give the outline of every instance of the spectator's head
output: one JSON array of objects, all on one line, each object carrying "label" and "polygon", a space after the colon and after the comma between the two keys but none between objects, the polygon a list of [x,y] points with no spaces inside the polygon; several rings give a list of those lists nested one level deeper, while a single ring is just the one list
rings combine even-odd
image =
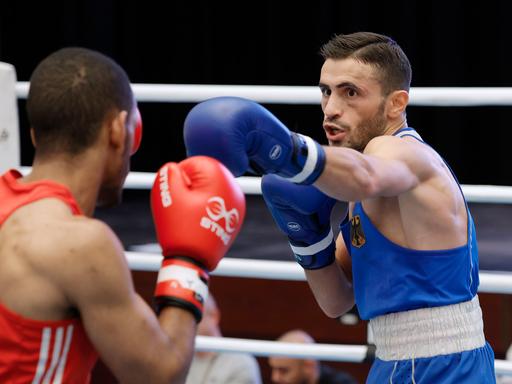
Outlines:
[{"label": "spectator's head", "polygon": [[202,321],[198,325],[197,334],[204,336],[209,336],[220,337],[221,335],[219,326],[221,317],[219,309],[215,300],[213,296],[210,292],[204,306]]},{"label": "spectator's head", "polygon": [[[316,360],[306,359],[300,359],[285,357],[270,357],[268,361],[272,371],[271,374],[271,379],[273,383],[284,384],[312,384],[317,382],[320,372],[318,363]],[[315,341],[311,336],[302,330],[294,330],[287,332],[277,339],[281,342],[313,344]]]}]

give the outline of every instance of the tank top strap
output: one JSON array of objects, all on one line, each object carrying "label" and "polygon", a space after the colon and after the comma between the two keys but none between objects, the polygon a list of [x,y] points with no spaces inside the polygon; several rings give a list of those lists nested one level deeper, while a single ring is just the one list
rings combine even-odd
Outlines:
[{"label": "tank top strap", "polygon": [[414,128],[409,127],[405,127],[398,130],[398,131],[393,134],[393,136],[402,137],[406,137],[408,136],[416,138],[419,142],[425,143],[425,142]]}]

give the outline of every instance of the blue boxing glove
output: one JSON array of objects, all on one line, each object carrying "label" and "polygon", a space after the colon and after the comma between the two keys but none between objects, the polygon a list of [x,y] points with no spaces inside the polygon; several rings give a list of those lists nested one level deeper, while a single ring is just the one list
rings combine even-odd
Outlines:
[{"label": "blue boxing glove", "polygon": [[253,101],[236,97],[218,97],[210,99],[198,104],[188,113],[184,125],[184,139],[188,156],[203,155],[215,158],[224,164],[236,176],[240,176],[250,169],[260,174],[275,173],[295,183],[312,184],[321,174],[325,165],[325,151],[319,144],[309,137],[292,132],[264,107]]},{"label": "blue boxing glove", "polygon": [[278,226],[288,237],[293,252],[298,263],[305,269],[318,269],[329,265],[335,260],[335,243],[330,221],[330,215],[336,201],[323,193],[313,186],[299,185],[290,182],[276,175],[265,175],[262,179],[262,191],[265,202]]}]

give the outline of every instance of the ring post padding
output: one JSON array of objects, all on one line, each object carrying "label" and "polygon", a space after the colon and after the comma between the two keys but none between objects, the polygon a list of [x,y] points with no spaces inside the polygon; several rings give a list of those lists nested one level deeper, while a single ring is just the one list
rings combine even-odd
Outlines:
[{"label": "ring post padding", "polygon": [[16,88],[16,74],[14,66],[8,63],[0,62],[0,174],[11,168],[18,168],[20,165],[20,148],[19,127]]}]

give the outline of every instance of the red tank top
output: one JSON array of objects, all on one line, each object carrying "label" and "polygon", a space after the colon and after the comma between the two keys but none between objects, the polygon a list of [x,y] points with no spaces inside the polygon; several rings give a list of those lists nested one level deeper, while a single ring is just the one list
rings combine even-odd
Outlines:
[{"label": "red tank top", "polygon": [[[0,303],[0,383],[22,384],[27,383],[41,384],[52,383],[71,383],[75,384],[89,383],[92,369],[97,359],[97,353],[88,338],[79,318],[56,321],[43,321],[28,319],[12,312]],[[25,184],[16,182],[22,175],[14,170],[10,170],[0,177],[0,226],[18,208],[29,203],[48,197],[58,198],[68,204],[74,215],[82,215],[81,211],[68,189],[62,185],[48,180]]]}]

